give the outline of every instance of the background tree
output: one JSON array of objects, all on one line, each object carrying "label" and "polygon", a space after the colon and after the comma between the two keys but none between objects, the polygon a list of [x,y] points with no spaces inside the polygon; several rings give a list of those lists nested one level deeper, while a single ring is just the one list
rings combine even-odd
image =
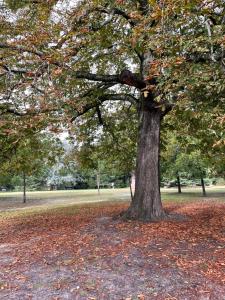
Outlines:
[{"label": "background tree", "polygon": [[20,143],[11,159],[9,160],[2,161],[1,168],[2,172],[7,174],[18,175],[22,175],[23,181],[23,202],[26,203],[26,195],[27,177],[33,175],[37,175],[43,172],[44,167],[52,165],[56,163],[63,150],[62,145],[59,139],[54,138],[48,134],[39,134],[28,138],[24,138]]},{"label": "background tree", "polygon": [[206,196],[206,193],[204,179],[206,177],[208,169],[206,159],[205,161],[202,157],[201,153],[196,151],[189,154],[183,153],[177,158],[177,164],[179,167],[179,169],[186,173],[186,176],[193,179],[200,179],[202,188],[203,196]]},{"label": "background tree", "polygon": [[113,112],[106,111],[101,120],[101,124],[99,124],[99,119],[97,115],[91,117],[87,115],[82,119],[82,123],[78,126],[72,128],[71,134],[76,137],[73,150],[72,150],[71,154],[74,160],[78,162],[80,167],[86,169],[93,169],[98,170],[100,165],[101,173],[106,174],[111,174],[112,177],[124,177],[130,180],[131,174],[135,168],[136,145],[137,135],[137,127],[136,112],[131,107],[120,107]]},{"label": "background tree", "polygon": [[[132,105],[136,111],[139,125],[137,149],[136,178],[136,186],[134,198],[125,217],[149,220],[163,218],[165,215],[160,198],[159,163],[160,125],[166,114],[174,107],[174,112],[171,116],[171,123],[175,118],[177,123],[184,117],[191,122],[190,116],[196,114],[199,118],[208,112],[216,118],[224,114],[224,0],[206,1],[195,0],[191,1],[121,1],[117,0],[107,1],[84,0],[77,3],[71,1],[66,8],[57,1],[39,1],[23,2],[20,6],[11,1],[5,1],[9,8],[16,10],[14,18],[11,11],[1,12],[2,33],[0,38],[1,58],[1,93],[4,115],[11,114],[29,119],[33,127],[47,125],[57,122],[67,124],[71,121],[78,121],[78,127],[84,114],[92,111],[98,115],[100,122],[102,112],[113,112],[116,104],[122,107]],[[11,18],[6,14],[11,13]]]},{"label": "background tree", "polygon": [[[186,157],[187,160],[191,160],[192,154],[195,161],[193,164],[198,164],[202,166],[201,168],[210,171],[210,176],[219,177],[224,177],[224,156],[223,154],[225,150],[224,135],[224,117],[220,114],[206,111],[206,112],[199,114],[193,110],[191,111],[186,111],[179,117],[183,126],[179,126],[177,118],[173,118],[172,124],[169,119],[167,125],[171,129],[176,140],[176,143],[180,149],[180,153],[184,155],[191,155]],[[174,149],[174,143],[171,138],[171,135],[167,134],[165,140],[167,140],[165,148],[166,149],[162,154],[164,160],[168,162],[170,155],[171,149]],[[176,168],[182,168],[183,164],[179,159],[175,164]],[[194,168],[190,162],[191,171],[187,171],[187,166],[184,166],[189,177]],[[179,112],[173,111],[174,115]],[[185,165],[185,157],[183,157],[184,163]],[[168,165],[167,170],[171,170]]]},{"label": "background tree", "polygon": [[175,179],[177,187],[178,187],[178,193],[181,193],[181,184],[180,175],[182,171],[182,169],[180,169],[180,165],[177,164],[177,160],[182,151],[181,147],[177,141],[174,135],[171,135],[171,133],[167,133],[166,138],[166,144],[163,144],[162,150],[161,153],[161,180],[164,181],[170,179]]},{"label": "background tree", "polygon": [[13,188],[12,176],[8,174],[1,174],[0,177],[0,191],[3,190],[9,190]]}]

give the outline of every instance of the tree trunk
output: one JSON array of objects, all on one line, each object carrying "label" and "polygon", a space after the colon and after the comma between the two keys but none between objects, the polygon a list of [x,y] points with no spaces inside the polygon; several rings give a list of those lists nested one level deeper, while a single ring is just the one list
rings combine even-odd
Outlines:
[{"label": "tree trunk", "polygon": [[128,179],[129,177],[129,185],[130,191],[131,199],[133,202],[134,196],[133,198],[132,184],[132,174],[129,174]]},{"label": "tree trunk", "polygon": [[206,193],[204,180],[205,179],[201,178],[201,183],[203,196],[206,196]]},{"label": "tree trunk", "polygon": [[148,221],[162,219],[165,215],[162,205],[160,193],[160,182],[159,165],[160,133],[161,113],[160,109],[154,108],[150,109],[146,108],[141,111],[138,147],[137,152],[136,173],[135,192],[133,200],[129,209],[125,214],[125,217],[133,219],[138,219]]},{"label": "tree trunk", "polygon": [[[120,81],[129,85],[134,86],[139,89],[141,93],[139,105],[139,114],[140,118],[139,127],[139,135],[137,149],[137,156],[135,177],[136,177],[134,196],[130,206],[124,216],[125,218],[134,219],[138,219],[146,221],[151,221],[163,219],[166,215],[163,209],[161,200],[160,189],[159,152],[160,154],[160,127],[162,118],[173,108],[169,103],[155,99],[158,93],[154,94],[154,89],[149,88],[149,86],[157,84],[155,80],[149,79],[149,72],[151,63],[154,62],[154,57],[152,51],[150,50],[140,55],[141,59],[140,74],[141,82],[137,77],[126,70],[120,75]],[[144,15],[149,9],[148,1],[144,1],[146,6],[146,11],[142,6],[141,10]],[[148,39],[147,33],[144,39]]]},{"label": "tree trunk", "polygon": [[177,179],[178,189],[178,193],[181,193],[182,192],[181,189],[180,177],[178,174]]},{"label": "tree trunk", "polygon": [[23,173],[23,203],[26,203],[26,175],[27,174]]},{"label": "tree trunk", "polygon": [[97,184],[98,194],[100,194],[100,176],[99,171],[96,176],[96,177]]}]

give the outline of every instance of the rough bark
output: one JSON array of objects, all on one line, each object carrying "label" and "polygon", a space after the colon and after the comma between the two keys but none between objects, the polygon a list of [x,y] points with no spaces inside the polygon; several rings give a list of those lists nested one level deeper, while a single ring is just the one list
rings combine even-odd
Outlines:
[{"label": "rough bark", "polygon": [[179,193],[183,192],[181,190],[180,176],[178,174],[177,178],[178,192]]},{"label": "rough bark", "polygon": [[132,202],[134,200],[132,188],[132,174],[129,174],[129,178],[128,176],[129,180],[129,185],[131,198]]},{"label": "rough bark", "polygon": [[141,112],[140,117],[140,126],[137,156],[136,171],[135,194],[129,210],[125,213],[125,217],[132,219],[138,219],[148,221],[158,220],[165,217],[165,213],[162,206],[160,191],[159,157],[160,141],[161,110],[156,108],[154,109],[149,109],[145,107]]},{"label": "rough bark", "polygon": [[205,179],[201,178],[201,183],[203,196],[206,196],[206,193],[204,180]]}]

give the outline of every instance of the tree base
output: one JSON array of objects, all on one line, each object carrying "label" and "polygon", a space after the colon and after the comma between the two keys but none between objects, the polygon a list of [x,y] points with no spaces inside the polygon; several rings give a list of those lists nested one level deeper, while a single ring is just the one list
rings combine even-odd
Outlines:
[{"label": "tree base", "polygon": [[146,222],[155,222],[163,220],[166,220],[168,216],[165,212],[166,211],[162,210],[156,214],[150,213],[146,213],[142,211],[135,210],[131,208],[128,208],[128,210],[120,214],[121,219],[126,220],[138,220]]},{"label": "tree base", "polygon": [[179,214],[173,213],[168,213],[162,210],[162,212],[161,213],[156,215],[152,214],[148,215],[138,214],[138,212],[134,212],[133,210],[129,208],[127,211],[124,211],[120,213],[119,218],[125,221],[136,220],[144,222],[150,222],[169,221],[176,221],[181,222],[190,220],[189,219],[187,216]]}]

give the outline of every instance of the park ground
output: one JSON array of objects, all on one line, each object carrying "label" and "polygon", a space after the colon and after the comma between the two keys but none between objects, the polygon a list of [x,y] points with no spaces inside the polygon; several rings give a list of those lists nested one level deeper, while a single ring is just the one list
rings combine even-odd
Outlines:
[{"label": "park ground", "polygon": [[147,223],[135,221],[127,222],[118,218],[119,213],[128,207],[130,198],[128,189],[112,190],[102,190],[100,195],[95,191],[74,191],[36,192],[28,193],[28,204],[22,204],[21,194],[15,193],[0,193],[0,299],[11,299],[24,300],[28,299],[57,300],[65,299],[114,300],[144,300],[148,299],[169,300],[183,299],[198,300],[225,300],[225,187],[210,188],[207,197],[202,197],[199,189],[187,189],[179,196],[174,189],[164,190],[162,194],[165,209],[172,214],[178,214],[184,216],[175,220]]}]

